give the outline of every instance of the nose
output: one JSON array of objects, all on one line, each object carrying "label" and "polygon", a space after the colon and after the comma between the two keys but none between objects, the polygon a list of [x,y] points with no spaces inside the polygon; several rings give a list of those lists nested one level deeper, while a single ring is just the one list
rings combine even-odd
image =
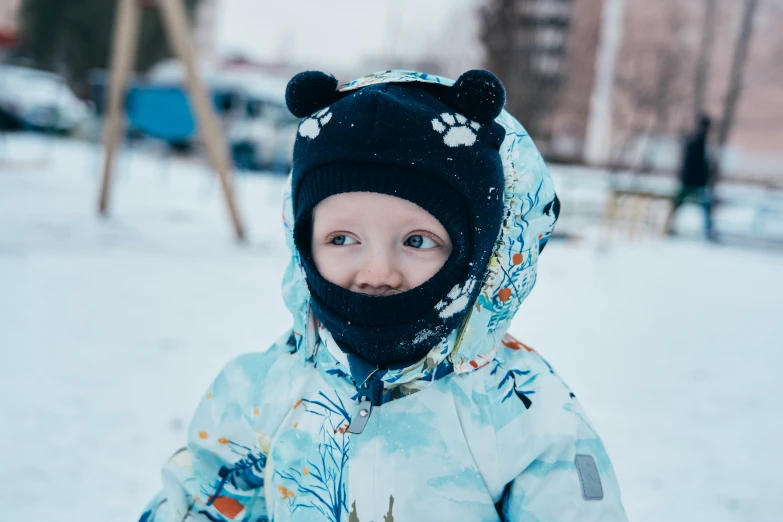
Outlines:
[{"label": "nose", "polygon": [[383,253],[372,253],[362,265],[356,276],[355,283],[358,291],[370,295],[382,295],[391,292],[400,291],[403,281],[403,276],[393,256]]}]

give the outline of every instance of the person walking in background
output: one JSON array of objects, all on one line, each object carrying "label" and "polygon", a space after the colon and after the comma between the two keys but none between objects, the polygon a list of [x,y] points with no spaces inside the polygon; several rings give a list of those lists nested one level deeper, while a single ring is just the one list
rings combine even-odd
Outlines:
[{"label": "person walking in background", "polygon": [[697,131],[686,141],[680,175],[680,189],[674,200],[671,210],[666,223],[666,235],[674,235],[674,221],[677,210],[687,199],[700,201],[705,213],[705,232],[708,239],[714,242],[717,238],[713,228],[712,211],[714,200],[713,191],[715,179],[715,170],[710,159],[708,144],[708,140],[711,123],[711,118],[707,114],[700,116]]}]

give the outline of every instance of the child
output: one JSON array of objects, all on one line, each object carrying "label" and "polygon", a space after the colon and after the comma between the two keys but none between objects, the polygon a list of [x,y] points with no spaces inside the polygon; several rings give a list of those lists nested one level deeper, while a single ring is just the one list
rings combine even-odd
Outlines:
[{"label": "child", "polygon": [[613,470],[601,442],[569,389],[537,353],[506,333],[510,320],[535,283],[537,263],[559,213],[559,202],[539,153],[520,124],[503,110],[506,94],[498,79],[486,71],[468,71],[455,82],[419,72],[386,71],[338,87],[335,79],[322,73],[302,72],[287,85],[286,100],[291,113],[302,119],[295,145],[291,183],[284,204],[284,219],[292,258],[284,281],[284,298],[294,318],[294,327],[266,352],[246,354],[229,363],[211,386],[190,423],[189,444],[170,459],[163,469],[164,491],[151,502],[141,522],[199,520],[376,522],[463,521],[626,521]]}]

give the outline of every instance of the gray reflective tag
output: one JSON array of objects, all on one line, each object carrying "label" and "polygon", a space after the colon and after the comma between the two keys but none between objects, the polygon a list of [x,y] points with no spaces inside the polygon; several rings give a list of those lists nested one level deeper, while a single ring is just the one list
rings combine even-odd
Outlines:
[{"label": "gray reflective tag", "polygon": [[354,415],[348,429],[348,432],[354,434],[361,434],[365,427],[372,411],[372,403],[368,400],[365,399],[360,402],[358,410]]},{"label": "gray reflective tag", "polygon": [[602,500],[604,495],[600,477],[595,460],[591,455],[576,455],[575,462],[582,490],[583,496],[585,500]]}]

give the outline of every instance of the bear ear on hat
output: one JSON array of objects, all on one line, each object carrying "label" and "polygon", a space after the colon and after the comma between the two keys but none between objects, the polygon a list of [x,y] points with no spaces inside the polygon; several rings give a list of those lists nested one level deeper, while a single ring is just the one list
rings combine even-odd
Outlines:
[{"label": "bear ear on hat", "polygon": [[330,105],[341,97],[337,90],[338,82],[334,76],[318,71],[304,71],[294,76],[287,84],[285,96],[286,104],[290,112],[298,118],[304,118]]},{"label": "bear ear on hat", "polygon": [[487,124],[491,123],[502,112],[506,99],[505,89],[499,79],[493,74],[486,70],[471,70],[464,73],[459,77],[451,88],[452,105],[464,115],[480,123]]}]

